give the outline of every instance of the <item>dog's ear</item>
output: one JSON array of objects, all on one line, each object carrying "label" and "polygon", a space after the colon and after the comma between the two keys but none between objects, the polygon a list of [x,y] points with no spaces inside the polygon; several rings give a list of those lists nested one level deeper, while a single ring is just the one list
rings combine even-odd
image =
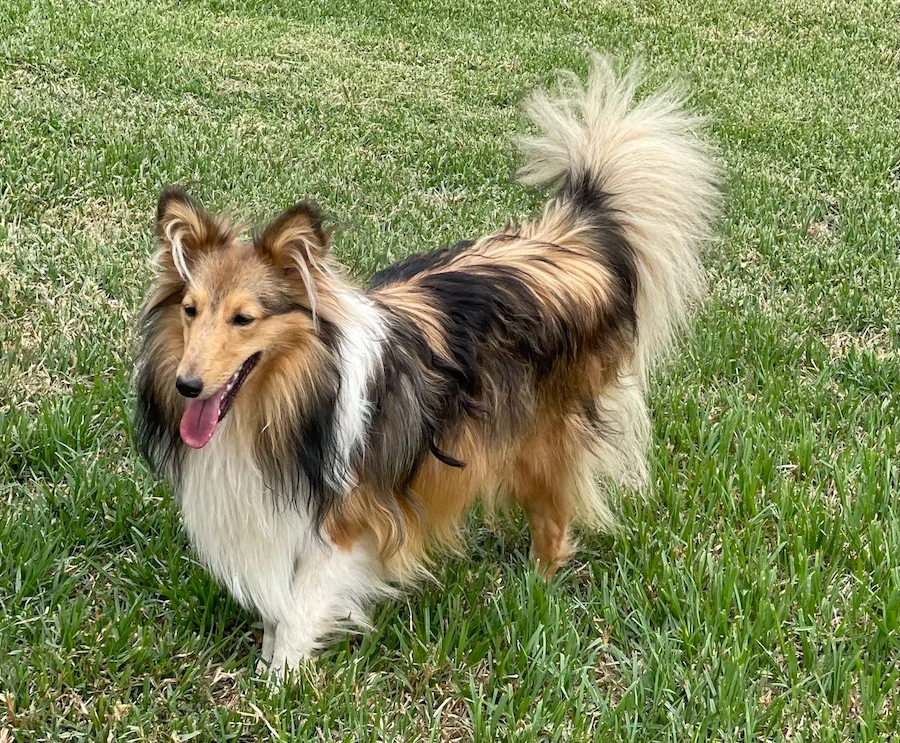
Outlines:
[{"label": "dog's ear", "polygon": [[299,257],[312,270],[318,269],[328,256],[331,231],[324,228],[321,210],[315,203],[303,201],[296,204],[285,211],[253,236],[256,249],[273,264],[285,269],[295,269]]},{"label": "dog's ear", "polygon": [[158,249],[155,260],[158,273],[142,309],[141,316],[146,319],[163,307],[180,302],[187,286],[191,281],[191,267],[200,254],[228,243],[237,235],[238,227],[230,226],[223,218],[212,216],[180,187],[170,186],[163,190],[158,203],[156,226]]},{"label": "dog's ear", "polygon": [[332,230],[324,228],[322,214],[318,206],[311,202],[299,202],[285,211],[266,226],[254,233],[254,246],[261,257],[283,271],[285,275],[295,277],[304,287],[314,318],[317,313],[318,298],[321,293],[320,289],[327,289],[330,278],[334,276],[335,268],[329,253],[329,246]]},{"label": "dog's ear", "polygon": [[170,186],[163,190],[158,203],[156,229],[160,249],[157,260],[162,271],[174,270],[186,284],[191,280],[190,267],[198,255],[225,245],[235,237],[236,229],[229,226],[223,218],[211,215],[179,186]]}]

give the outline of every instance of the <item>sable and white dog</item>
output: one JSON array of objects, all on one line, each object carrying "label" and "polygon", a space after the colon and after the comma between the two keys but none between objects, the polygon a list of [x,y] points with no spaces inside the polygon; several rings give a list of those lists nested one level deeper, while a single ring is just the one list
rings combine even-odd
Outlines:
[{"label": "sable and white dog", "polygon": [[430,546],[459,544],[461,524],[476,498],[521,505],[531,527],[534,558],[548,575],[571,553],[571,527],[604,529],[613,523],[603,481],[638,487],[645,481],[649,426],[645,400],[647,373],[670,344],[704,285],[699,250],[711,234],[719,200],[716,167],[698,134],[699,121],[670,89],[635,102],[639,76],[634,67],[620,76],[599,56],[585,88],[570,79],[557,96],[533,95],[526,110],[541,134],[521,140],[526,157],[520,177],[525,184],[556,183],[541,219],[427,254],[413,256],[382,270],[364,290],[349,281],[329,253],[329,235],[314,204],[298,203],[244,241],[237,226],[207,212],[181,189],[165,189],[158,205],[158,272],[143,309],[136,428],[141,454],[175,487],[191,541],[211,573],[264,620],[263,662],[278,671],[294,668],[339,629],[366,625],[365,606],[425,573]]}]

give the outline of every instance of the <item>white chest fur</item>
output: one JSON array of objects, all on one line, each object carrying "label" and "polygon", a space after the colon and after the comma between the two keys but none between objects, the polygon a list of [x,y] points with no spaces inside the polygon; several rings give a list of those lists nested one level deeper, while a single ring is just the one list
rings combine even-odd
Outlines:
[{"label": "white chest fur", "polygon": [[202,561],[215,578],[225,585],[242,605],[257,609],[263,617],[273,622],[280,622],[291,613],[292,582],[296,563],[314,546],[310,522],[305,513],[275,502],[251,456],[229,435],[230,421],[224,421],[206,448],[186,453],[182,474],[181,501],[183,520],[193,546]]}]

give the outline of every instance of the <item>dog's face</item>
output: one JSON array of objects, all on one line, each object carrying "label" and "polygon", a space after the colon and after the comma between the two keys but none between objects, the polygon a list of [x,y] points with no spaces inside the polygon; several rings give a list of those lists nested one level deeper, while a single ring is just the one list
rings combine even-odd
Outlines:
[{"label": "dog's face", "polygon": [[285,212],[250,241],[239,240],[239,230],[220,217],[211,216],[181,190],[167,189],[160,198],[157,229],[160,245],[158,260],[160,272],[145,311],[163,311],[168,328],[167,350],[178,357],[177,368],[169,383],[185,401],[180,430],[183,442],[196,449],[206,445],[237,399],[260,400],[260,388],[270,371],[290,352],[295,366],[297,353],[317,351],[316,297],[327,269],[327,235],[323,232],[318,211],[312,205],[300,204]]}]

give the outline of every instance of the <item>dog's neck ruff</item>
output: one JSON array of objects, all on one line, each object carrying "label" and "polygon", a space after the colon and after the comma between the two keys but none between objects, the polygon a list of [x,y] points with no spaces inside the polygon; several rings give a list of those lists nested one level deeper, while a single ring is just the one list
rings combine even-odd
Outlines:
[{"label": "dog's neck ruff", "polygon": [[186,451],[183,464],[180,492],[181,507],[184,524],[193,545],[204,564],[218,581],[226,586],[239,603],[248,608],[255,608],[264,616],[276,621],[290,612],[289,587],[293,576],[295,559],[315,542],[310,517],[301,506],[287,509],[280,507],[266,486],[264,478],[233,421],[225,420],[217,434],[204,449]]},{"label": "dog's neck ruff", "polygon": [[341,292],[340,299],[348,320],[340,328],[340,340],[337,348],[340,383],[335,414],[336,436],[335,468],[328,478],[329,485],[339,492],[346,493],[355,486],[354,458],[363,451],[371,416],[372,405],[369,396],[370,385],[374,375],[381,369],[383,346],[386,336],[385,324],[377,309],[366,296],[347,288]]},{"label": "dog's neck ruff", "polygon": [[[229,417],[222,421],[219,431],[202,450],[185,450],[179,488],[184,524],[197,551],[207,568],[245,606],[255,608],[271,621],[281,621],[290,610],[290,586],[298,565],[324,547],[307,505],[307,494],[314,500],[318,494],[308,492],[309,482],[302,476],[292,484],[302,492],[290,494],[288,509],[274,496],[266,476],[252,454],[254,448],[246,433],[238,428],[241,419]],[[342,299],[347,320],[340,328],[340,338],[336,348],[340,378],[334,418],[335,431],[333,464],[323,479],[337,492],[346,495],[355,484],[354,458],[363,451],[372,407],[368,395],[371,379],[380,368],[385,326],[376,308],[366,297],[347,290]]]}]

